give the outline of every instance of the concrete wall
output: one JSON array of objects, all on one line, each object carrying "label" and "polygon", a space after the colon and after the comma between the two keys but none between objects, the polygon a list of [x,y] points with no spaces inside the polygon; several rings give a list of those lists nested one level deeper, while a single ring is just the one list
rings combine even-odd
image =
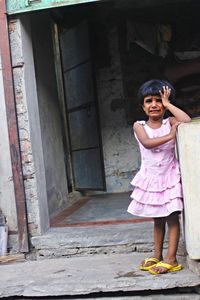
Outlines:
[{"label": "concrete wall", "polygon": [[22,159],[23,174],[26,198],[27,215],[29,232],[32,236],[40,234],[48,228],[49,221],[47,201],[46,183],[43,152],[41,134],[37,94],[35,76],[30,25],[29,16],[24,15],[18,18],[10,20],[9,25],[10,40],[12,60],[15,97],[18,122],[20,143]]},{"label": "concrete wall", "polygon": [[[10,20],[9,25],[15,93],[21,151],[26,198],[29,232],[32,236],[40,234],[45,231],[49,226],[49,216],[59,210],[66,205],[68,192],[64,160],[64,155],[58,99],[56,91],[56,79],[53,71],[54,67],[51,39],[50,22],[43,17],[31,21],[29,16],[23,15],[18,18]],[[39,23],[40,19],[44,24]],[[34,37],[37,37],[37,44]]]},{"label": "concrete wall", "polygon": [[34,59],[36,71],[36,78],[38,97],[39,112],[40,118],[42,141],[44,157],[45,172],[48,203],[49,212],[50,216],[62,208],[67,206],[68,185],[67,181],[64,157],[65,155],[63,145],[63,141],[61,123],[61,115],[57,92],[57,83],[55,73],[54,58],[52,40],[51,20],[49,15],[44,14],[39,17],[37,15],[31,18],[33,43]]},{"label": "concrete wall", "polygon": [[130,182],[139,167],[140,161],[140,156],[137,144],[133,134],[132,126],[128,125],[127,122],[125,112],[125,106],[120,59],[118,37],[117,28],[117,24],[107,22],[106,25],[107,39],[109,42],[110,66],[97,69],[97,90],[99,105],[100,116],[104,159],[106,178],[107,192],[123,192],[131,190]]}]

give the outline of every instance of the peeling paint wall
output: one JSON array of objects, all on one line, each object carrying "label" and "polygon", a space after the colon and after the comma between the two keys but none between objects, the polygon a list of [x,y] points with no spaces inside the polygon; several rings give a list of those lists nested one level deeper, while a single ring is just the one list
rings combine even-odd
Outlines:
[{"label": "peeling paint wall", "polygon": [[128,125],[127,122],[125,112],[125,104],[123,91],[122,76],[120,61],[117,27],[117,24],[107,23],[106,26],[108,35],[107,40],[109,41],[110,67],[100,68],[97,71],[97,89],[99,105],[102,137],[103,150],[106,178],[107,192],[123,192],[131,190],[130,182],[139,167],[140,161],[140,156],[137,144],[133,134],[132,126]]},{"label": "peeling paint wall", "polygon": [[6,0],[7,9],[7,13],[11,15],[13,14],[27,12],[32,12],[36,10],[40,10],[64,6],[81,4],[100,1],[102,0],[44,0],[40,1],[36,0],[29,1],[25,0]]}]

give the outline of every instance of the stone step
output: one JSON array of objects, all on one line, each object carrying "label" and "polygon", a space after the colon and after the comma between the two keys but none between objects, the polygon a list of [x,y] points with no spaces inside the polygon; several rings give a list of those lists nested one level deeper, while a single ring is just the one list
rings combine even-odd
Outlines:
[{"label": "stone step", "polygon": [[179,294],[188,292],[194,294],[195,290],[200,286],[200,277],[196,275],[187,268],[186,263],[183,257],[178,257],[179,263],[184,264],[184,269],[180,271],[156,276],[152,275],[148,272],[140,271],[138,267],[141,261],[151,253],[138,253],[134,252],[129,254],[99,255],[95,255],[80,257],[75,256],[70,258],[44,259],[39,261],[32,261],[18,262],[1,266],[1,271],[3,275],[0,282],[0,298],[7,297],[26,297],[32,299],[35,297],[56,297],[65,297],[69,299],[72,295],[74,299],[84,298],[89,299],[97,299],[103,297],[108,298],[112,297],[116,300],[123,296],[142,296],[162,295],[168,299],[168,295],[175,293]]},{"label": "stone step", "polygon": [[32,238],[31,241],[33,246],[36,251],[38,259],[68,256],[79,255],[101,254],[102,253],[106,254],[111,253],[120,253],[143,252],[152,251],[153,247],[153,222],[142,222],[144,223],[124,224],[117,225],[78,227],[51,228],[46,234]]},{"label": "stone step", "polygon": [[[31,241],[34,251],[32,251],[37,259],[61,257],[68,257],[76,255],[108,254],[121,253],[144,252],[148,252],[153,251],[154,244],[153,241],[153,221],[149,222],[145,222],[129,224],[110,225],[102,226],[74,227],[52,228],[45,234],[40,236],[32,237]],[[186,256],[184,241],[180,238],[178,253],[181,256]],[[167,247],[167,236],[163,246],[165,250]]]},{"label": "stone step", "polygon": [[[165,293],[167,294],[161,293],[162,294],[143,295],[145,294],[138,296],[140,295],[133,296],[135,295],[129,296],[116,296],[102,297],[102,295],[97,295],[94,297],[87,297],[89,298],[84,297],[85,300],[99,300],[97,299],[104,300],[175,300],[173,299],[180,300],[198,300],[200,299],[200,295],[199,295],[195,293],[189,293],[183,294],[185,293],[180,293],[174,292],[174,295],[173,293],[171,294]],[[32,299],[42,300],[48,299],[55,300],[69,300],[69,297],[64,298],[66,297],[59,298],[61,297],[41,298],[35,298],[33,297],[29,298],[19,297],[16,299],[21,300],[34,300]],[[83,298],[74,298],[73,296],[73,300],[83,300]],[[9,298],[6,300],[14,300],[14,298]]]}]

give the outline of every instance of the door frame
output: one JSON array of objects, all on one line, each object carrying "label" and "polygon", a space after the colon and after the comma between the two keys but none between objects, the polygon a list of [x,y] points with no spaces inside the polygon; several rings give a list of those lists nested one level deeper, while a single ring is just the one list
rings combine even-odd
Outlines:
[{"label": "door frame", "polygon": [[67,112],[65,100],[64,84],[63,79],[61,60],[60,46],[59,37],[59,31],[58,26],[56,22],[53,22],[52,27],[53,45],[55,67],[58,91],[58,99],[60,102],[60,111],[61,121],[63,132],[63,139],[64,149],[66,149],[67,155],[65,156],[65,160],[66,172],[67,176],[68,188],[71,186],[73,192],[75,190],[73,178],[73,173],[72,160],[70,148],[69,131],[67,116]]}]

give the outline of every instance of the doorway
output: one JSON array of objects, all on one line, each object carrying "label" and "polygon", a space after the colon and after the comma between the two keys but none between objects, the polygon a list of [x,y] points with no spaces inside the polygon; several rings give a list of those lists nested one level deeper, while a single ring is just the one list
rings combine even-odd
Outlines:
[{"label": "doorway", "polygon": [[105,178],[103,157],[101,136],[99,118],[98,106],[95,82],[95,76],[93,70],[93,64],[90,46],[89,26],[87,20],[79,20],[75,25],[68,24],[67,22],[59,26],[59,34],[62,68],[64,91],[64,95],[66,107],[66,115],[68,127],[67,138],[69,144],[70,158],[72,185],[74,190],[105,190]]},{"label": "doorway", "polygon": [[[95,87],[95,78],[93,75],[93,68],[89,42],[88,25],[86,21],[78,22],[69,28],[65,23],[58,29],[49,12],[44,12],[39,15],[36,13],[31,15],[32,36],[39,109],[42,138],[48,206],[50,219],[65,209],[72,206],[74,202],[79,201],[85,190],[100,191],[105,191],[106,187],[105,183],[104,164],[99,119],[97,97]],[[75,191],[77,196],[73,197]]]},{"label": "doorway", "polygon": [[[179,61],[174,50],[184,46],[180,43],[180,38],[184,33],[177,22],[178,4],[166,4],[164,27],[165,45],[165,52],[158,52],[156,39],[153,53],[143,47],[144,43],[135,42],[131,34],[136,27],[140,32],[140,25],[144,25],[143,29],[154,28],[155,37],[161,21],[158,12],[163,11],[159,5],[150,8],[146,7],[120,6],[118,2],[110,4],[77,7],[55,10],[43,14],[43,21],[35,18],[34,23],[40,22],[41,42],[44,35],[51,37],[52,29],[56,25],[58,54],[55,55],[53,42],[55,35],[46,47],[47,51],[38,48],[35,55],[36,67],[42,73],[47,52],[52,52],[47,61],[51,60],[51,72],[56,74],[50,82],[51,87],[58,88],[51,111],[57,119],[57,132],[52,140],[53,146],[59,138],[61,147],[56,156],[60,159],[59,169],[54,161],[55,151],[46,163],[47,182],[51,182],[54,188],[49,189],[49,197],[53,198],[50,210],[50,214],[53,218],[61,212],[77,204],[69,202],[69,195],[71,191],[80,191],[84,196],[88,196],[87,189],[95,196],[99,190],[103,196],[96,196],[99,200],[104,199],[104,194],[108,195],[108,201],[110,194],[127,193],[132,189],[129,183],[139,167],[139,153],[132,131],[132,122],[143,115],[135,109],[136,105],[135,95],[138,84],[155,76],[165,76],[182,89],[183,99],[178,90],[178,101],[191,116],[197,115],[199,81],[194,79],[190,72],[195,72],[195,79],[199,73],[198,57]],[[188,23],[191,30],[197,28],[198,21],[195,15],[195,7],[184,4],[183,7],[186,11],[189,7],[194,17]],[[38,75],[38,90],[45,81],[45,76]],[[42,120],[49,118],[50,114],[44,116],[46,108],[44,104],[41,109]],[[192,85],[194,95],[189,100],[186,96]],[[188,42],[183,52],[187,52],[188,46],[193,45],[187,32]],[[44,125],[47,135],[52,133],[46,122]],[[56,185],[53,181],[55,174],[59,174]],[[198,39],[198,32],[194,30],[194,41]],[[88,199],[79,199],[82,203],[89,204]],[[52,64],[55,60],[58,68],[57,72]],[[186,91],[183,87],[186,83],[191,84]],[[192,51],[191,55],[198,55],[199,51]],[[182,73],[181,68],[187,70],[188,74]],[[37,35],[36,35],[34,41],[39,44]],[[186,80],[185,74],[189,76],[190,82]],[[59,188],[63,181],[63,190]],[[93,47],[91,47],[91,38],[92,37]],[[173,5],[173,14],[170,13]],[[170,76],[176,74],[176,78]],[[45,151],[49,151],[45,145]],[[46,19],[46,24],[42,23]]]}]

